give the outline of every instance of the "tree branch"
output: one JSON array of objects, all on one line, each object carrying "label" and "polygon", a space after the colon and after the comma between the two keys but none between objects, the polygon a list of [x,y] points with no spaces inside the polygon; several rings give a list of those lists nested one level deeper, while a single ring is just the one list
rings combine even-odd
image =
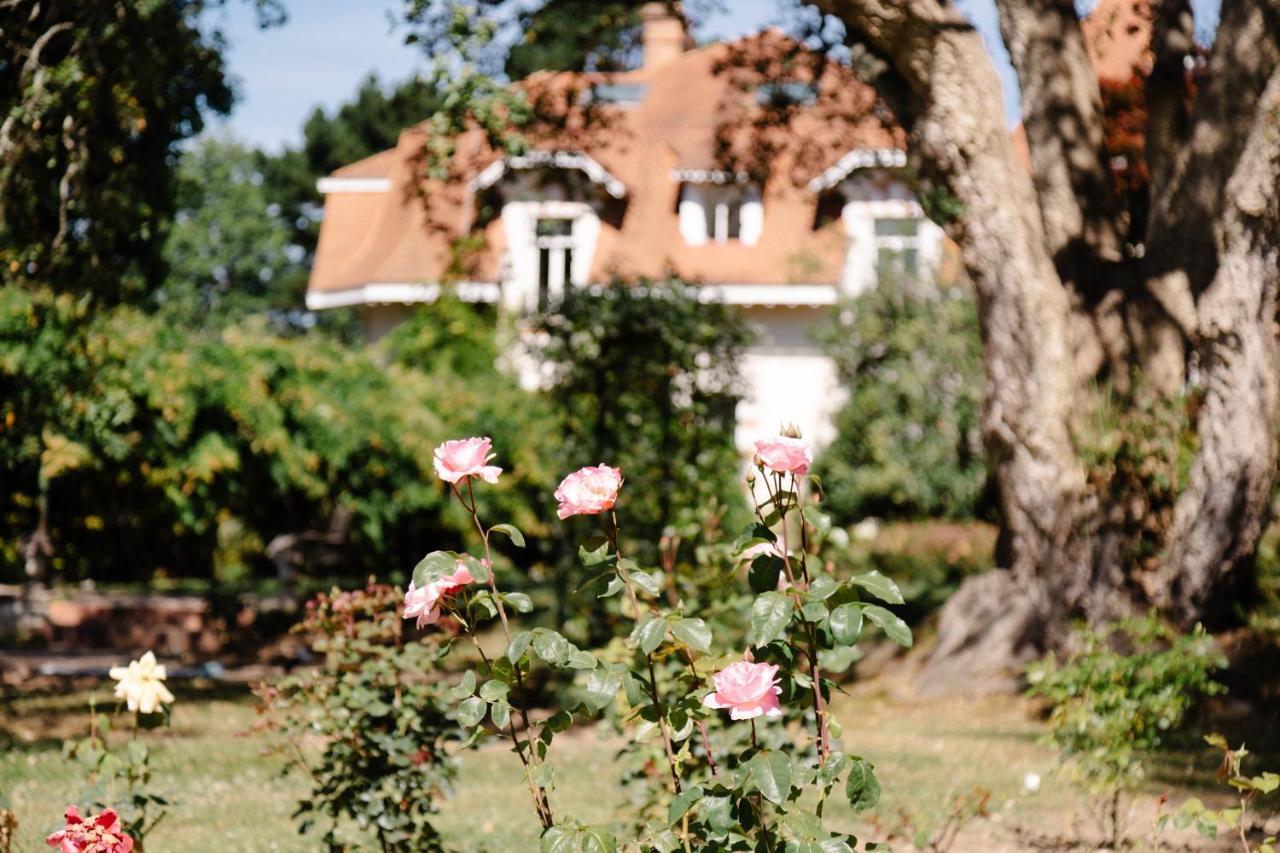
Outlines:
[{"label": "tree branch", "polygon": [[842,19],[847,30],[874,46],[912,90],[921,109],[912,126],[910,149],[925,183],[950,195],[964,209],[960,219],[941,223],[959,246],[967,270],[974,283],[984,335],[988,382],[984,434],[1000,489],[1013,575],[1037,603],[1070,601],[1082,591],[1054,588],[1073,575],[1072,564],[1084,558],[1072,541],[1085,484],[1067,429],[1073,395],[1072,353],[1068,341],[1069,296],[1053,264],[1031,178],[1018,163],[1005,122],[1000,83],[979,33],[952,5],[932,0],[820,0],[819,8]]},{"label": "tree branch", "polygon": [[1275,425],[1280,386],[1275,325],[1280,276],[1280,70],[1277,66],[1259,103],[1239,159],[1223,191],[1223,214],[1212,234],[1218,269],[1198,304],[1198,329],[1205,400],[1197,423],[1201,444],[1186,487],[1178,501],[1164,563],[1156,584],[1158,603],[1188,623],[1216,604],[1224,608],[1228,602],[1209,600],[1224,590],[1252,554],[1268,518],[1276,465]]},{"label": "tree branch", "polygon": [[1214,45],[1193,106],[1189,129],[1176,160],[1162,166],[1168,179],[1161,185],[1154,184],[1147,242],[1147,287],[1155,298],[1191,337],[1200,323],[1193,302],[1212,282],[1218,266],[1214,229],[1209,225],[1218,221],[1223,210],[1228,180],[1235,170],[1247,137],[1237,129],[1251,126],[1259,99],[1280,57],[1280,0],[1224,0]]},{"label": "tree branch", "polygon": [[1121,260],[1123,236],[1119,203],[1108,172],[1098,80],[1086,52],[1080,26],[1072,0],[997,0],[1001,31],[1019,79],[1023,122],[1029,143],[1032,174],[1037,193],[1048,247],[1064,280],[1081,287],[1081,277],[1098,277],[1095,261],[1099,258],[1112,262]]}]

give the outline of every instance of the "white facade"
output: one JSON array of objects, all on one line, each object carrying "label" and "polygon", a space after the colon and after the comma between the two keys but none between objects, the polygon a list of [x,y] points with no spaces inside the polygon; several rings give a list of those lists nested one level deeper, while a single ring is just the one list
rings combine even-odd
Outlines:
[{"label": "white facade", "polygon": [[[737,444],[746,456],[757,438],[776,434],[783,424],[795,424],[818,449],[834,439],[833,418],[845,399],[832,362],[810,336],[840,298],[863,294],[885,274],[929,278],[935,274],[944,242],[941,229],[927,219],[908,185],[893,171],[906,163],[901,150],[854,151],[809,184],[811,192],[837,194],[848,247],[840,284],[735,285],[731,283],[704,286],[704,298],[739,305],[760,336],[746,353],[741,366],[747,390],[738,412]],[[501,302],[504,309],[520,315],[554,307],[568,287],[588,286],[601,225],[599,205],[604,196],[622,197],[626,188],[593,160],[580,154],[546,153],[497,162],[474,180],[473,188],[497,192],[506,245],[498,284],[472,283],[458,288],[466,299]],[[752,246],[769,226],[760,191],[743,176],[720,172],[672,173],[681,186],[677,211],[680,234],[689,245],[736,241]],[[410,303],[434,300],[440,289],[434,285],[372,283],[363,287],[366,331],[374,341],[404,317]],[[546,382],[545,370],[522,352],[512,362],[526,388]],[[322,293],[308,306],[321,309]]]}]

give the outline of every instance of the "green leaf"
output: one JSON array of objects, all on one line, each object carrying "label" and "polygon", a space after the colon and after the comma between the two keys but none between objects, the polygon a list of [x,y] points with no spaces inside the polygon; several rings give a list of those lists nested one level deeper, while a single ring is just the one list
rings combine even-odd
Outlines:
[{"label": "green leaf", "polygon": [[912,633],[906,623],[899,617],[882,607],[875,605],[866,605],[863,609],[864,616],[879,626],[888,637],[905,648],[910,648],[913,643]]},{"label": "green leaf", "polygon": [[757,789],[764,798],[775,804],[781,804],[789,797],[791,789],[791,761],[787,755],[776,751],[763,751],[754,756],[749,762],[751,775]]},{"label": "green leaf", "polygon": [[540,847],[541,853],[577,853],[576,848],[577,836],[576,831],[558,825],[547,828],[540,839]]},{"label": "green leaf", "polygon": [[658,616],[651,616],[639,624],[633,629],[630,639],[647,655],[657,649],[665,637],[668,624],[666,618]]},{"label": "green leaf", "polygon": [[693,649],[704,653],[709,652],[712,639],[712,631],[701,618],[682,618],[671,625],[672,634],[687,646]]},{"label": "green leaf", "polygon": [[596,668],[598,664],[596,657],[588,652],[574,648],[564,661],[564,665],[571,669],[586,670],[591,670]]},{"label": "green leaf", "polygon": [[892,580],[875,570],[854,576],[850,580],[850,582],[865,589],[875,597],[888,603],[900,605],[905,603],[899,588]]},{"label": "green leaf", "polygon": [[801,614],[804,621],[816,624],[822,623],[828,616],[828,612],[826,604],[820,601],[813,601],[804,603],[801,609]]},{"label": "green leaf", "polygon": [[668,808],[668,823],[674,824],[681,819],[692,806],[703,794],[703,787],[696,785],[691,785],[673,798]]},{"label": "green leaf", "polygon": [[850,764],[849,774],[846,780],[846,794],[853,809],[859,812],[871,808],[878,803],[881,791],[880,786],[874,774],[874,766],[863,758],[852,758]]},{"label": "green leaf", "polygon": [[473,694],[475,690],[476,680],[476,676],[474,670],[467,670],[458,684],[450,690],[450,698],[457,700],[461,700]]},{"label": "green leaf", "polygon": [[828,575],[824,574],[813,577],[806,595],[810,601],[823,601],[830,597],[839,590],[840,584],[834,579]]},{"label": "green leaf", "polygon": [[491,719],[494,725],[500,729],[505,729],[509,727],[510,719],[511,707],[505,698],[493,703],[490,712]]},{"label": "green leaf", "polygon": [[751,627],[748,640],[751,645],[762,646],[782,636],[790,621],[793,611],[793,602],[789,597],[777,592],[765,592],[759,596],[753,604],[751,618]]},{"label": "green leaf", "polygon": [[489,580],[490,572],[488,566],[482,561],[471,555],[468,554],[461,557],[461,561],[468,569],[473,578],[476,582],[483,583]]},{"label": "green leaf", "polygon": [[516,547],[523,548],[526,546],[525,538],[520,530],[512,524],[504,523],[492,526],[489,533],[501,533],[507,536]]},{"label": "green leaf", "polygon": [[506,658],[514,664],[524,655],[530,644],[532,637],[532,633],[526,630],[518,633],[512,638],[507,648],[506,653]]},{"label": "green leaf", "polygon": [[547,628],[539,628],[534,630],[532,640],[532,646],[536,654],[544,661],[551,664],[558,664],[572,654],[574,648],[571,643],[558,633]]},{"label": "green leaf", "polygon": [[660,592],[662,576],[658,573],[650,574],[640,571],[636,571],[630,575],[633,584],[652,596],[657,596]]},{"label": "green leaf", "polygon": [[861,634],[863,622],[863,610],[859,605],[849,603],[840,605],[832,610],[829,619],[829,626],[833,637],[837,643],[848,646],[857,643]]},{"label": "green leaf", "polygon": [[624,583],[618,575],[614,574],[610,579],[605,590],[597,598],[604,598],[611,597],[621,592],[625,587]]},{"label": "green leaf", "polygon": [[579,557],[584,567],[590,568],[603,563],[610,558],[609,549],[609,542],[605,540],[601,543],[590,549],[587,544],[579,547]]},{"label": "green leaf", "polygon": [[592,826],[582,827],[579,832],[581,853],[616,853],[617,843],[614,835],[605,828]]},{"label": "green leaf", "polygon": [[587,682],[583,703],[589,709],[594,712],[599,712],[613,703],[618,692],[623,684],[624,668],[620,667],[611,668],[601,667],[592,673]]},{"label": "green leaf", "polygon": [[830,530],[832,524],[830,516],[826,515],[816,506],[809,505],[804,507],[802,513],[804,520],[816,529],[820,537],[825,537]]},{"label": "green leaf", "polygon": [[421,588],[455,572],[457,568],[458,559],[456,553],[445,551],[433,551],[420,560],[414,568],[412,575],[413,582],[416,588]]},{"label": "green leaf", "polygon": [[457,720],[465,727],[475,726],[483,719],[488,708],[487,703],[478,697],[472,696],[463,701],[459,706],[456,713]]},{"label": "green leaf", "polygon": [[511,605],[517,612],[524,613],[530,613],[533,609],[533,605],[531,600],[527,594],[516,592],[502,594],[502,600],[506,603]]},{"label": "green leaf", "polygon": [[508,685],[501,681],[494,679],[486,682],[481,688],[479,692],[480,698],[488,702],[493,702],[498,699],[505,698],[508,694],[510,689]]},{"label": "green leaf", "polygon": [[770,555],[762,555],[755,558],[752,562],[748,572],[748,583],[753,592],[761,593],[776,591],[779,579],[784,569],[784,563],[780,558]]}]

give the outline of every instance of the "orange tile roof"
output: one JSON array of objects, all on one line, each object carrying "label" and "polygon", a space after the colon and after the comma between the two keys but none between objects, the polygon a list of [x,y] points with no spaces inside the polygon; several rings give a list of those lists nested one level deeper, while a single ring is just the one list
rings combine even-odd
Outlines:
[{"label": "orange tile roof", "polygon": [[[532,100],[555,119],[527,130],[536,150],[586,153],[625,185],[625,197],[603,216],[590,279],[601,280],[613,275],[658,277],[670,274],[705,283],[836,283],[839,279],[847,245],[839,221],[815,229],[817,197],[805,184],[853,148],[903,148],[905,138],[871,88],[857,81],[845,67],[826,62],[817,73],[818,103],[788,114],[786,127],[768,127],[754,87],[767,78],[768,63],[780,63],[792,44],[775,30],[748,39],[691,50],[662,66],[612,75],[538,74],[523,83]],[[423,140],[421,128],[404,131],[396,147],[339,169],[331,179],[389,178],[390,192],[344,191],[340,182],[330,182],[309,291],[334,292],[370,283],[410,283],[457,278],[496,281],[505,240],[500,220],[478,226],[487,246],[459,268],[452,243],[471,230],[477,206],[468,184],[499,156],[471,133],[460,139],[450,181],[425,180],[418,162]],[[676,169],[703,171],[724,170],[764,174],[764,233],[756,244],[686,245],[678,230]],[[644,100],[635,105],[587,108],[569,104],[568,92],[580,94],[594,83],[647,85]],[[812,82],[815,75],[801,68],[796,79]]]},{"label": "orange tile roof", "polygon": [[[613,275],[660,277],[673,274],[693,282],[747,284],[838,283],[848,243],[839,220],[818,224],[819,195],[808,184],[854,149],[903,149],[906,137],[876,93],[838,62],[797,61],[794,42],[775,29],[743,39],[690,50],[663,65],[610,75],[538,73],[521,84],[543,119],[524,131],[536,151],[585,153],[626,187],[623,199],[605,205],[590,277],[595,282]],[[499,280],[506,234],[498,217],[477,221],[481,205],[471,183],[500,157],[476,130],[459,138],[450,180],[427,179],[420,160],[425,131],[420,126],[403,131],[396,147],[338,169],[331,179],[388,178],[391,190],[382,192],[330,186],[308,293],[333,293],[369,284]],[[743,172],[763,178],[764,231],[757,244],[686,245],[679,231],[677,170]],[[1086,40],[1102,74],[1141,60],[1149,30],[1148,0],[1102,0],[1084,23]],[[782,123],[757,103],[756,86],[780,77],[814,85],[818,95],[813,105],[787,112]],[[644,99],[635,105],[582,107],[582,95],[594,84],[646,86]],[[463,256],[454,249],[457,240],[475,231],[483,236],[483,247]]]}]

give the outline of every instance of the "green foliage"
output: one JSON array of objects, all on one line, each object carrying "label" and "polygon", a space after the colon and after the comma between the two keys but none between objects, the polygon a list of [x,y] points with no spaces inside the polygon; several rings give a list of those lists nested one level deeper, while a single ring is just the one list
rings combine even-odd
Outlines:
[{"label": "green foliage", "polygon": [[676,281],[627,283],[615,280],[602,289],[569,289],[556,313],[540,316],[534,324],[545,336],[537,350],[549,366],[551,377],[547,394],[561,415],[563,471],[604,460],[621,469],[628,485],[623,497],[629,536],[655,543],[667,527],[683,521],[715,500],[723,507],[741,503],[735,475],[738,456],[734,446],[735,409],[743,389],[737,365],[752,335],[739,315],[726,305],[701,303],[694,289]]},{"label": "green foliage", "polygon": [[455,770],[446,748],[463,735],[446,713],[445,689],[441,681],[425,677],[448,646],[435,641],[405,642],[398,607],[400,591],[371,581],[363,590],[319,595],[307,605],[306,617],[296,630],[309,637],[323,662],[316,668],[258,691],[271,720],[291,742],[319,735],[324,751],[312,762],[297,748],[291,761],[313,779],[311,795],[298,804],[299,832],[308,833],[322,814],[330,821],[323,837],[330,849],[338,849],[344,819],[377,838],[381,849],[428,851],[443,849],[431,819],[439,798],[450,790]]},{"label": "green foliage", "polygon": [[285,255],[290,233],[269,211],[270,203],[252,150],[228,138],[206,137],[183,154],[177,169],[178,211],[167,238],[164,253],[170,274],[157,296],[158,302],[192,323],[233,320],[263,308],[292,309],[303,304],[302,290],[285,286],[296,267]]},{"label": "green foliage", "polygon": [[639,20],[636,6],[623,2],[598,2],[594,0],[550,0],[537,8],[523,10],[520,19],[522,39],[510,49],[505,61],[505,75],[512,80],[520,80],[538,71],[613,71],[625,69],[639,42]]},{"label": "green foliage", "polygon": [[1073,436],[1087,471],[1090,488],[1124,512],[1108,520],[1110,525],[1127,533],[1127,552],[1121,556],[1122,562],[1150,571],[1158,562],[1173,520],[1173,507],[1188,482],[1190,468],[1198,450],[1199,440],[1194,421],[1200,404],[1199,394],[1169,398],[1162,395],[1148,395],[1134,400],[1117,394],[1109,384],[1092,389],[1092,405],[1083,407],[1072,426]]},{"label": "green foliage", "polygon": [[[84,739],[64,741],[63,755],[68,759],[76,761],[83,770],[88,789],[78,802],[89,802],[92,813],[108,808],[115,809],[120,816],[125,834],[132,838],[139,849],[143,847],[147,835],[165,816],[169,800],[153,790],[149,748],[139,732],[170,725],[170,708],[166,705],[161,713],[151,714],[132,713],[132,735],[123,742],[113,735],[112,714],[98,714],[95,701],[90,699],[90,731]],[[119,715],[122,709],[117,705],[116,711]]]},{"label": "green foliage", "polygon": [[1237,806],[1210,810],[1199,797],[1189,798],[1172,814],[1160,814],[1155,824],[1158,833],[1170,823],[1182,830],[1194,824],[1198,833],[1207,839],[1216,840],[1221,830],[1238,836],[1246,853],[1276,853],[1276,836],[1268,836],[1256,847],[1250,845],[1247,832],[1251,822],[1249,811],[1255,799],[1268,796],[1280,789],[1280,774],[1270,771],[1251,776],[1245,775],[1242,762],[1250,753],[1243,745],[1233,750],[1223,735],[1215,733],[1205,736],[1206,743],[1223,753],[1218,776],[1232,788],[1237,797]]},{"label": "green foliage", "polygon": [[837,439],[824,451],[815,468],[826,492],[828,509],[837,523],[848,524],[867,516],[890,518],[971,518],[983,513],[987,475],[981,441],[980,418],[984,387],[981,344],[973,297],[960,287],[934,287],[886,279],[871,291],[836,308],[833,322],[820,334],[849,398],[836,416]]},{"label": "green foliage", "polygon": [[0,477],[8,488],[0,495],[3,565],[20,566],[22,541],[43,522],[52,545],[46,566],[68,579],[148,579],[156,571],[198,576],[211,574],[221,532],[235,529],[244,549],[235,559],[263,562],[264,545],[281,534],[325,533],[341,519],[346,533],[330,546],[302,552],[303,566],[343,552],[345,572],[367,571],[413,554],[412,533],[457,541],[468,525],[464,516],[449,515],[431,469],[431,451],[439,435],[472,428],[471,413],[494,413],[491,423],[498,447],[512,458],[525,491],[500,489],[487,502],[530,532],[540,531],[531,512],[539,476],[549,479],[532,444],[550,430],[536,426],[539,408],[490,362],[442,363],[430,372],[410,365],[430,351],[421,342],[451,336],[459,353],[482,352],[494,334],[490,321],[464,307],[440,306],[441,330],[427,311],[388,345],[389,353],[353,349],[322,334],[281,339],[260,318],[223,331],[197,330],[125,307],[89,315],[83,304],[64,296],[6,286],[0,292]]},{"label": "green foliage", "polygon": [[[20,1],[8,9],[1,38],[8,61],[0,63],[0,102],[3,106],[4,134],[0,176],[0,281],[35,279],[62,292],[91,293],[107,303],[140,299],[161,276],[163,237],[174,209],[174,182],[170,165],[178,143],[201,132],[205,110],[227,113],[232,102],[217,34],[205,29],[203,14],[223,0],[182,0],[140,3],[127,0],[56,4]],[[258,0],[260,11],[278,13],[275,2]]]},{"label": "green foliage", "polygon": [[1051,706],[1048,737],[1092,791],[1111,798],[1111,838],[1120,838],[1117,803],[1120,792],[1142,779],[1151,753],[1165,745],[1179,729],[1188,710],[1198,698],[1223,692],[1224,688],[1212,679],[1212,671],[1227,664],[1202,628],[1184,635],[1163,624],[1154,612],[1143,619],[1122,620],[1108,627],[1080,634],[1080,651],[1061,665],[1048,658],[1028,668],[1028,693],[1047,699]]}]

